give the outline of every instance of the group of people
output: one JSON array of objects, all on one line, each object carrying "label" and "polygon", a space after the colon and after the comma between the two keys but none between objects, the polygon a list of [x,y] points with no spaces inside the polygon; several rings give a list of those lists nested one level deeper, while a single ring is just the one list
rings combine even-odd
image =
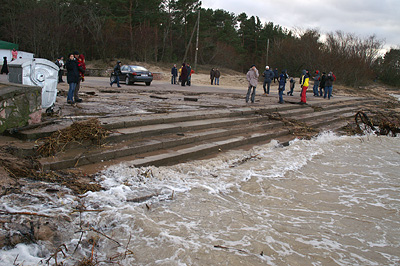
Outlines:
[{"label": "group of people", "polygon": [[210,75],[211,85],[219,85],[219,82],[221,74],[218,68],[212,68],[210,71]]},{"label": "group of people", "polygon": [[77,102],[82,102],[82,98],[79,98],[79,93],[80,85],[84,80],[84,76],[86,69],[85,58],[83,54],[78,54],[80,53],[76,51],[69,54],[67,60],[65,64],[65,68],[67,71],[67,82],[69,85],[69,89],[67,97],[67,104],[74,104]]},{"label": "group of people", "polygon": [[[313,91],[313,96],[318,97],[324,97],[324,99],[328,98],[329,100],[332,96],[333,84],[334,81],[336,81],[336,76],[332,73],[334,72],[329,72],[326,76],[326,72],[322,72],[322,76],[319,75],[319,71],[317,70],[316,69],[314,76],[311,78],[314,80]],[[309,83],[310,75],[308,70],[303,70],[302,75],[300,79],[301,89],[302,87],[301,94],[301,103],[304,104],[306,103],[306,92],[309,86]]]},{"label": "group of people", "polygon": [[[181,86],[187,86],[185,85],[191,86],[191,78],[194,71],[191,67],[189,63],[182,63],[182,65],[180,69],[177,69],[176,64],[174,64],[171,70],[171,84],[177,84],[181,83]],[[178,77],[178,81],[177,79]]]},{"label": "group of people", "polygon": [[[278,103],[284,104],[283,95],[287,81],[290,78],[290,89],[287,93],[287,95],[293,96],[296,81],[292,76],[291,79],[286,70],[283,70],[277,78],[277,67],[274,71],[270,70],[270,66],[266,66],[264,71],[262,75],[264,78],[263,85],[264,95],[267,96],[270,92],[270,86],[273,81],[278,80],[278,91],[279,99]],[[320,77],[318,69],[313,77],[314,83],[313,90],[314,96],[322,97],[330,99],[332,96],[333,82],[336,81],[336,77],[331,71],[327,75],[324,71]],[[252,65],[246,75],[248,82],[248,90],[246,96],[246,103],[250,101],[254,104],[256,91],[256,87],[258,83],[259,73],[255,65]],[[305,105],[306,101],[306,92],[309,86],[310,75],[308,70],[303,70],[302,74],[300,78],[301,94],[300,93],[301,99],[300,103]]]}]

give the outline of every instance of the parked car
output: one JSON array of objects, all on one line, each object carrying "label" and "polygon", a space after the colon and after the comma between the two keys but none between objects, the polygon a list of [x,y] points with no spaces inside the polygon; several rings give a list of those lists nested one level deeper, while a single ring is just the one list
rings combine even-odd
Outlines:
[{"label": "parked car", "polygon": [[[120,82],[124,82],[128,85],[133,84],[136,82],[144,82],[147,86],[151,86],[150,85],[153,80],[153,75],[150,71],[145,68],[141,66],[131,65],[123,65],[121,68],[121,72],[119,76],[120,80]],[[115,78],[115,75],[116,74],[112,73],[110,79],[111,83]]]}]

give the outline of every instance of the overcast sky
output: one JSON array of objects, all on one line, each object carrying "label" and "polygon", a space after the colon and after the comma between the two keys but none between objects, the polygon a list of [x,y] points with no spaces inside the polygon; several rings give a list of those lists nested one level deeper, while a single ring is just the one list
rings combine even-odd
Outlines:
[{"label": "overcast sky", "polygon": [[297,28],[304,30],[309,29],[318,29],[322,33],[334,32],[338,30],[348,33],[353,33],[362,38],[368,37],[375,34],[378,40],[385,40],[385,48],[400,48],[400,0],[327,0],[323,1],[313,0],[219,0],[202,0],[202,8],[221,9],[238,14],[245,12],[248,17],[254,16],[258,16],[263,23],[270,21],[291,30]]}]

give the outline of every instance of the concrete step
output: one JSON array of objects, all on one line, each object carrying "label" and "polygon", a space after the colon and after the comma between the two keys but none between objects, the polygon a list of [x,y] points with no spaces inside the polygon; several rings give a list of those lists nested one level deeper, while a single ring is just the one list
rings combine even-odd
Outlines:
[{"label": "concrete step", "polygon": [[[189,145],[191,150],[197,150],[191,147],[200,145],[198,156],[203,156],[203,149],[215,151],[221,148],[224,142],[223,148],[246,145],[255,143],[261,139],[268,140],[270,136],[276,136],[275,131],[282,133],[288,134],[289,130],[282,130],[283,124],[279,121],[269,120],[265,117],[258,115],[253,117],[237,118],[208,119],[197,121],[192,121],[169,124],[162,124],[123,129],[119,136],[114,136],[115,139],[111,140],[116,144],[109,143],[105,146],[88,150],[83,147],[78,147],[72,151],[67,151],[55,157],[42,159],[41,162],[44,169],[49,170],[55,170],[97,163],[140,154],[142,156],[151,152],[156,152],[158,157],[162,153],[169,153],[168,149]],[[344,108],[334,108],[330,110],[316,112],[311,108],[307,108],[309,112],[294,115],[297,121],[304,122],[309,122],[310,126],[314,125],[317,127],[348,118],[341,114],[351,114],[355,108],[344,105]],[[199,144],[204,141],[215,144],[214,145]],[[254,132],[255,136],[249,136],[249,132]],[[293,112],[299,112],[299,109],[293,109]],[[221,139],[218,141],[212,141],[215,139]],[[188,158],[193,155],[187,154]]]},{"label": "concrete step", "polygon": [[[105,128],[111,130],[116,130],[124,128],[162,124],[178,122],[191,121],[214,118],[234,117],[254,115],[256,113],[262,113],[279,112],[283,115],[286,113],[292,113],[297,111],[306,113],[313,107],[309,105],[287,104],[283,105],[277,104],[273,104],[262,108],[256,109],[249,107],[226,109],[222,109],[198,111],[191,111],[157,114],[129,115],[114,117],[107,117],[99,118],[101,125]],[[65,118],[63,119],[55,119],[51,125],[25,130],[17,130],[13,136],[23,140],[35,140],[49,136],[54,132],[70,126],[73,122],[70,118]],[[354,105],[356,101],[367,100],[360,98],[336,98],[330,101],[322,100],[313,104],[313,106],[319,106],[323,104],[325,110],[336,104],[346,104]]]},{"label": "concrete step", "polygon": [[[211,156],[209,155],[217,154],[221,151],[240,147],[246,145],[265,143],[273,139],[282,139],[285,141],[284,145],[290,140],[295,138],[294,136],[290,136],[290,130],[286,129],[282,129],[278,131],[261,133],[255,133],[248,137],[240,136],[223,140],[205,143],[194,146],[184,147],[176,147],[177,149],[170,150],[163,152],[159,151],[155,154],[150,153],[142,154],[143,158],[141,158],[130,160],[125,160],[128,164],[136,167],[140,167],[152,165],[157,166],[173,164],[193,159],[198,159]],[[354,113],[344,113],[346,114],[332,116],[330,120],[322,119],[313,121],[310,125],[312,127],[318,127],[323,126],[326,131],[330,130],[334,131],[340,128],[346,124],[344,120],[354,117]]]},{"label": "concrete step", "polygon": [[284,125],[279,121],[268,121],[264,118],[265,122],[252,123],[248,122],[245,127],[244,124],[222,128],[211,128],[187,132],[184,134],[172,134],[153,136],[143,139],[131,139],[100,147],[95,147],[89,150],[84,147],[78,147],[74,149],[68,150],[63,153],[53,157],[44,158],[40,159],[43,169],[48,170],[56,170],[96,163],[103,161],[155,151],[159,150],[168,149],[178,146],[187,145],[194,145],[199,142],[220,138],[228,138],[237,135],[245,135],[248,131],[248,127],[252,126],[252,131],[256,131],[277,130],[275,129]]}]

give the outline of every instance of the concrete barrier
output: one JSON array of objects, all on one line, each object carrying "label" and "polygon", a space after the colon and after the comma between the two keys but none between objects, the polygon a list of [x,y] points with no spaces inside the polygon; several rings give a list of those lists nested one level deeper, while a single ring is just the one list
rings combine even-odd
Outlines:
[{"label": "concrete barrier", "polygon": [[37,86],[24,85],[20,84],[0,83],[0,134],[9,129],[27,126],[27,125],[36,124],[41,122],[42,109],[41,106],[41,94],[42,88]]}]

